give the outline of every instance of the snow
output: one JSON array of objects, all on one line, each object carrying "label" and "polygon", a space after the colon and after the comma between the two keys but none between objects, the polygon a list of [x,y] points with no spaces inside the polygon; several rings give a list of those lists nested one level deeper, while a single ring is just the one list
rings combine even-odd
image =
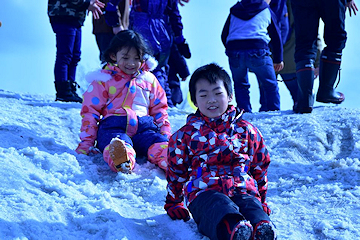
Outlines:
[{"label": "snow", "polygon": [[[166,181],[163,171],[140,158],[133,174],[112,173],[100,155],[94,156],[77,155],[74,150],[79,142],[80,116],[80,104],[54,102],[55,91],[53,83],[53,67],[55,56],[55,38],[46,14],[47,1],[39,1],[34,8],[33,1],[3,1],[0,11],[2,25],[0,31],[1,46],[0,51],[0,176],[0,239],[9,240],[45,239],[60,240],[96,239],[143,240],[208,240],[199,233],[193,219],[188,222],[170,220],[163,208],[166,192]],[[269,181],[268,202],[272,212],[271,218],[277,227],[278,239],[310,240],[317,239],[351,240],[360,238],[360,109],[357,102],[360,86],[357,82],[359,57],[358,38],[358,17],[347,17],[348,41],[343,53],[342,78],[338,90],[345,93],[347,100],[340,106],[316,104],[312,114],[299,115],[287,110],[277,112],[245,114],[244,117],[260,129],[264,136],[272,159],[269,169]],[[216,61],[230,73],[226,56],[219,36],[232,1],[198,0],[189,2],[181,11],[183,18],[185,36],[194,55],[188,61],[191,72],[201,65]],[[94,37],[91,33],[91,18],[88,17],[83,28],[82,58],[76,75],[82,92],[86,89],[85,74],[98,68],[98,53]],[[184,104],[178,109],[169,109],[169,118],[174,132],[184,124],[187,115],[194,110]],[[291,109],[292,102],[284,84],[279,83],[282,109]],[[251,97],[254,111],[258,110],[258,85],[252,77]],[[181,82],[183,89],[187,89],[187,82]]]},{"label": "snow", "polygon": [[[55,102],[53,95],[42,95],[18,93],[0,90],[0,136],[2,140],[0,147],[0,173],[1,177],[0,194],[0,239],[111,239],[134,240],[151,239],[192,240],[209,239],[199,233],[195,223],[192,219],[188,222],[174,221],[169,218],[163,208],[166,192],[166,182],[164,172],[144,159],[138,159],[139,163],[132,174],[113,173],[103,160],[101,155],[89,156],[79,155],[74,151],[79,141],[78,135],[81,121],[79,113],[81,104]],[[360,235],[360,159],[360,109],[349,109],[338,106],[316,107],[312,114],[294,114],[290,111],[245,114],[244,118],[259,128],[264,135],[272,160],[269,169],[269,182],[268,201],[272,211],[271,218],[276,226],[279,239],[358,239]],[[169,117],[174,132],[185,123],[187,114],[193,111],[190,107],[181,109],[169,109]]]}]

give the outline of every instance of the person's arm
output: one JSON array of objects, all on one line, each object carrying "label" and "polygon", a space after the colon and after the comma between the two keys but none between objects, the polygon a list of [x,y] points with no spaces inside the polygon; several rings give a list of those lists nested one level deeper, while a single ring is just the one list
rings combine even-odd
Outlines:
[{"label": "person's arm", "polygon": [[350,0],[350,1],[348,0],[346,5],[346,9],[349,9],[349,14],[351,18],[352,14],[352,10],[353,12],[353,14],[356,15],[356,13],[358,10],[357,6],[354,0]]},{"label": "person's arm", "polygon": [[[82,117],[82,123],[79,136],[81,141],[77,147],[76,152],[80,154],[89,154],[94,146],[97,137],[98,123],[100,119],[101,113],[103,106],[105,106],[107,99],[103,97],[103,92],[105,91],[104,86],[100,84],[96,81],[93,81],[89,87],[94,90],[90,92],[86,91],[83,96],[83,100],[82,107],[80,114]],[[92,101],[93,97],[99,99],[99,103],[95,105]]]},{"label": "person's arm", "polygon": [[275,19],[276,17],[271,9],[269,8],[271,15],[271,23],[268,27],[268,33],[271,40],[269,44],[271,47],[272,52],[273,56],[274,67],[275,69],[275,64],[277,64],[278,69],[282,66],[283,68],[283,47],[280,32]]},{"label": "person's arm", "polygon": [[257,183],[258,189],[262,203],[266,203],[266,198],[268,182],[267,175],[268,167],[270,163],[270,156],[265,144],[265,142],[261,133],[256,127],[252,126],[253,129],[249,135],[253,135],[249,141],[250,143],[249,149],[252,148],[254,153],[250,168],[251,174]]},{"label": "person's arm", "polygon": [[168,167],[166,173],[166,178],[168,182],[167,187],[167,194],[165,203],[164,208],[167,212],[167,213],[173,220],[177,219],[181,219],[187,222],[190,218],[190,215],[188,211],[184,206],[183,199],[184,201],[183,189],[185,184],[189,178],[189,174],[188,170],[189,166],[188,159],[189,154],[188,151],[188,147],[185,134],[183,131],[179,130],[171,136],[169,140],[168,161]]},{"label": "person's arm", "polygon": [[171,133],[171,127],[168,118],[167,108],[168,109],[166,94],[159,82],[156,78],[152,73],[148,73],[151,74],[154,79],[152,86],[151,93],[153,96],[150,101],[149,111],[149,115],[154,117],[154,121],[160,129],[160,133],[168,138],[170,137]]}]

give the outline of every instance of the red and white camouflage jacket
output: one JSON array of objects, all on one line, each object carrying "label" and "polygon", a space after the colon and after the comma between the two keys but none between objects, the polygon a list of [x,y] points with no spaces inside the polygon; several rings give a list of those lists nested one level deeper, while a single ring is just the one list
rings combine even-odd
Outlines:
[{"label": "red and white camouflage jacket", "polygon": [[216,119],[211,119],[203,115],[198,111],[194,114],[189,115],[187,119],[187,123],[180,129],[172,135],[169,141],[168,162],[168,169],[166,175],[168,181],[166,203],[180,203],[185,199],[188,206],[196,197],[199,193],[209,190],[215,190],[224,193],[230,197],[236,194],[250,194],[256,197],[263,203],[266,201],[267,185],[267,171],[270,161],[270,157],[263,138],[259,130],[250,123],[242,119],[242,113],[233,106],[229,106],[228,110],[221,116]]}]

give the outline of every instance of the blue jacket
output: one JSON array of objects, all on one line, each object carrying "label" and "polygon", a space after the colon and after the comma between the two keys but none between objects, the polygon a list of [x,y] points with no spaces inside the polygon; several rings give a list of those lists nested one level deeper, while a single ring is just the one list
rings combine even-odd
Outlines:
[{"label": "blue jacket", "polygon": [[[175,37],[179,37],[183,38],[182,32],[183,28],[183,25],[181,21],[181,16],[178,7],[178,0],[134,0],[130,15],[130,28],[142,34],[143,36],[149,43],[154,55],[164,52],[170,52],[172,41],[171,31],[173,31]],[[168,26],[168,21],[171,25],[171,30],[170,30]]]},{"label": "blue jacket", "polygon": [[[221,35],[222,41],[227,50],[237,50],[260,49],[269,49],[269,45],[271,45],[274,63],[278,63],[282,62],[283,58],[283,51],[282,42],[279,29],[278,29],[276,17],[273,12],[270,8],[268,4],[262,0],[242,0],[241,2],[237,2],[230,10],[230,13],[227,19],[225,24]],[[267,29],[269,35],[271,39],[270,43],[267,43],[265,40],[252,38],[246,39],[233,40],[228,42],[227,39],[230,29],[230,24],[231,16],[247,21],[252,21],[250,20],[265,9],[269,9],[271,16],[271,22]]]}]

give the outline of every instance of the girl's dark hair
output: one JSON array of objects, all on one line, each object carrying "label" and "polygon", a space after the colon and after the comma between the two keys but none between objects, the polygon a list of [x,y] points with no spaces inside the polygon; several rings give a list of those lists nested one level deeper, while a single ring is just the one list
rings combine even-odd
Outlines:
[{"label": "girl's dark hair", "polygon": [[208,80],[210,84],[214,84],[219,80],[223,81],[225,89],[226,89],[228,96],[232,96],[233,92],[231,79],[227,72],[221,67],[214,63],[212,63],[198,68],[192,75],[189,82],[189,88],[191,100],[195,105],[196,103],[196,87],[195,89],[196,84],[199,79],[204,79]]},{"label": "girl's dark hair", "polygon": [[144,54],[148,54],[151,55],[151,52],[146,43],[143,37],[138,33],[132,30],[123,30],[116,34],[112,39],[109,46],[103,54],[102,56],[102,60],[106,62],[113,63],[117,63],[110,57],[112,54],[116,54],[119,51],[124,48],[135,48],[137,51],[142,62]]}]

